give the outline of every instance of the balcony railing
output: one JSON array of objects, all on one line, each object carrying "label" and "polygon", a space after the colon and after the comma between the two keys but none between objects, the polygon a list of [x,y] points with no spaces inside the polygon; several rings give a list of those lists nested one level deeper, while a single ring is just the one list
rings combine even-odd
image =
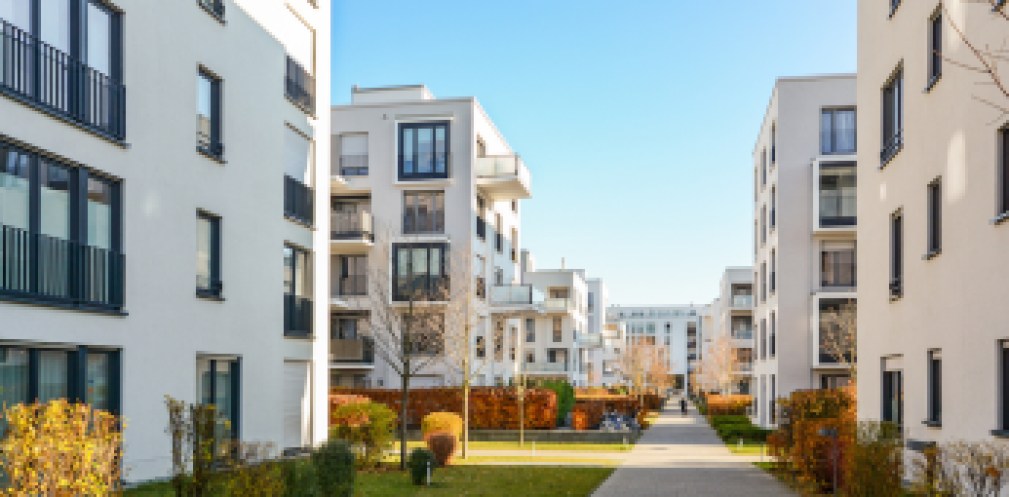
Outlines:
[{"label": "balcony railing", "polygon": [[574,309],[574,300],[570,298],[548,298],[544,300],[544,309],[551,311],[568,311]]},{"label": "balcony railing", "polygon": [[310,298],[289,294],[284,294],[284,335],[291,337],[309,337],[312,333],[312,314],[313,304]]},{"label": "balcony railing", "polygon": [[62,51],[38,39],[7,21],[0,19],[0,92],[39,109],[80,125],[102,135],[118,140],[125,139],[125,86],[120,82],[100,72]]},{"label": "balcony railing", "polygon": [[350,275],[348,276],[342,276],[338,278],[335,290],[337,296],[363,296],[368,294],[368,283],[366,275]]},{"label": "balcony railing", "polygon": [[853,261],[849,263],[835,263],[830,266],[831,271],[821,271],[821,287],[826,288],[851,288],[856,287],[856,265]]},{"label": "balcony railing", "polygon": [[291,176],[284,175],[284,214],[285,216],[303,223],[310,226],[314,224],[313,197],[313,189]]},{"label": "balcony railing", "polygon": [[315,111],[315,96],[316,94],[314,77],[292,58],[288,55],[285,83],[286,96],[297,106],[305,112],[311,114]]},{"label": "balcony railing", "polygon": [[331,362],[342,363],[353,363],[374,364],[374,340],[370,337],[360,337],[362,338],[342,339],[334,339],[330,340],[330,358]]},{"label": "balcony railing", "polygon": [[361,239],[370,241],[374,240],[373,224],[371,214],[367,212],[333,212],[331,215],[331,240],[346,240]]},{"label": "balcony railing", "polygon": [[366,154],[352,154],[348,155],[340,155],[340,174],[343,176],[367,176],[369,173],[369,156]]},{"label": "balcony railing", "polygon": [[732,295],[732,306],[736,308],[753,308],[753,299],[752,295]]},{"label": "balcony railing", "polygon": [[536,304],[543,301],[542,293],[531,285],[496,285],[491,288],[491,303],[494,305],[529,305]]},{"label": "balcony railing", "polygon": [[742,328],[740,329],[736,329],[732,330],[732,338],[737,339],[749,340],[753,338],[753,332],[752,328]]},{"label": "balcony railing", "polygon": [[833,190],[820,190],[820,226],[828,227],[855,226],[857,221],[856,195],[853,191]]},{"label": "balcony railing", "polygon": [[560,360],[557,362],[536,362],[530,363],[526,362],[522,364],[522,367],[526,373],[561,372],[567,372],[569,368],[565,360]]},{"label": "balcony railing", "polygon": [[116,252],[71,241],[39,234],[32,234],[25,230],[0,224],[0,299],[22,300],[89,309],[121,310],[124,304],[125,256]]},{"label": "balcony railing", "polygon": [[475,164],[476,174],[478,178],[500,178],[515,177],[527,185],[530,178],[530,174],[522,159],[516,155],[508,155],[506,156],[497,156],[477,157]]}]

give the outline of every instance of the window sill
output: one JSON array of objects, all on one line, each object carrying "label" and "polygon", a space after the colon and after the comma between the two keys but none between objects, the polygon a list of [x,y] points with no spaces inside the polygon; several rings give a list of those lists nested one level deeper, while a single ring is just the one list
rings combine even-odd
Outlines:
[{"label": "window sill", "polygon": [[19,304],[35,305],[35,306],[51,308],[95,314],[100,314],[119,317],[126,317],[130,313],[120,308],[106,307],[102,306],[61,302],[27,296],[19,296],[3,294],[0,297],[0,302],[5,302]]},{"label": "window sill", "polygon": [[314,224],[308,221],[297,216],[291,214],[285,213],[285,219],[293,223],[301,226],[310,230],[314,230],[315,228]]},{"label": "window sill", "polygon": [[316,338],[313,333],[306,333],[294,331],[284,331],[284,338],[286,339],[303,340],[310,341]]},{"label": "window sill", "polygon": [[941,428],[942,424],[941,420],[925,420],[921,422],[925,426],[931,428]]},{"label": "window sill", "polygon": [[990,221],[992,225],[999,225],[1004,223],[1009,220],[1009,211],[1005,211],[998,214]]},{"label": "window sill", "polygon": [[934,249],[927,252],[927,253],[922,256],[922,260],[928,261],[933,259],[940,255],[942,253],[941,249]]},{"label": "window sill", "polygon": [[942,78],[942,74],[941,73],[931,76],[925,88],[925,93],[929,93],[934,87]]},{"label": "window sill", "polygon": [[1004,438],[1009,439],[1009,430],[1005,429],[994,429],[990,431],[991,435],[998,438]]},{"label": "window sill", "polygon": [[228,164],[227,163],[222,154],[217,154],[213,152],[209,149],[205,147],[197,146],[196,151],[200,154],[222,165]]},{"label": "window sill", "polygon": [[219,302],[223,302],[227,300],[221,295],[221,293],[208,290],[201,290],[197,289],[195,294],[197,298],[205,300]]}]

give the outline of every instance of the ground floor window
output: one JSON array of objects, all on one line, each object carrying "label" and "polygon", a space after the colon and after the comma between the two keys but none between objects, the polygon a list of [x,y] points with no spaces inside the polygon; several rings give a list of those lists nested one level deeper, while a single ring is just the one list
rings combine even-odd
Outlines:
[{"label": "ground floor window", "polygon": [[121,414],[119,381],[120,375],[120,351],[116,349],[68,345],[14,344],[0,346],[0,405],[11,405],[19,403],[42,402],[63,398],[76,402],[86,402],[96,408],[117,414]]},{"label": "ground floor window", "polygon": [[215,426],[215,438],[219,448],[226,447],[225,441],[240,439],[240,428],[241,362],[240,358],[225,356],[197,356],[198,396],[200,404],[213,406],[218,414]]},{"label": "ground floor window", "polygon": [[903,406],[903,392],[902,371],[898,370],[884,371],[882,379],[882,420],[902,426]]}]

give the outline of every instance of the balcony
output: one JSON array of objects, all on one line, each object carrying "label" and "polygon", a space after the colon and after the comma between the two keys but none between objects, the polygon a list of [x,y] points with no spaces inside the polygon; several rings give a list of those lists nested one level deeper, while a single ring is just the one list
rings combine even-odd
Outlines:
[{"label": "balcony", "polygon": [[476,157],[474,165],[477,187],[493,200],[520,199],[526,199],[531,198],[531,176],[522,159],[516,155]]},{"label": "balcony", "polygon": [[370,337],[360,337],[362,338],[340,339],[330,339],[330,363],[347,364],[359,364],[369,366],[373,366],[374,362],[374,340]]},{"label": "balcony", "polygon": [[739,295],[733,295],[732,297],[731,304],[733,309],[737,309],[748,310],[752,309],[753,305],[753,295],[747,295],[741,294]]},{"label": "balcony", "polygon": [[576,308],[574,299],[565,297],[561,298],[546,298],[543,303],[543,310],[547,313],[566,313],[573,312]]},{"label": "balcony", "polygon": [[306,225],[310,227],[314,224],[314,215],[313,211],[314,201],[313,189],[291,176],[284,175],[284,215],[288,218]]},{"label": "balcony", "polygon": [[347,276],[341,276],[335,279],[333,286],[333,295],[339,297],[355,297],[368,295],[368,280],[366,275],[351,275]]},{"label": "balcony", "polygon": [[819,193],[819,226],[822,228],[853,228],[857,225],[856,204],[856,193],[852,190],[844,189],[846,190],[821,190]]},{"label": "balcony", "polygon": [[491,305],[495,307],[518,308],[532,308],[543,302],[543,296],[542,292],[536,289],[531,285],[496,285],[491,287],[490,292],[490,299]]},{"label": "balcony", "polygon": [[82,127],[104,137],[117,141],[125,140],[125,86],[119,81],[96,70],[66,53],[45,43],[7,21],[0,18],[0,93],[44,112]]},{"label": "balcony", "polygon": [[560,373],[566,373],[569,369],[565,361],[559,361],[557,362],[535,362],[531,363],[525,362],[521,364],[525,374]]},{"label": "balcony", "polygon": [[340,155],[339,166],[339,175],[346,177],[369,176],[369,156],[366,154],[355,154],[353,155]]},{"label": "balcony", "polygon": [[312,317],[313,303],[310,298],[289,294],[284,294],[284,337],[306,338],[312,336]]},{"label": "balcony", "polygon": [[87,310],[119,312],[124,307],[125,277],[125,255],[106,249],[85,245],[72,241],[29,232],[15,227],[0,225],[0,299],[28,302]]},{"label": "balcony", "polygon": [[373,245],[374,241],[373,219],[370,212],[362,211],[355,212],[331,212],[331,248],[334,252],[347,253],[365,251]]},{"label": "balcony", "polygon": [[733,329],[731,334],[733,339],[742,340],[751,340],[753,337],[753,328],[740,328],[738,329]]},{"label": "balcony", "polygon": [[287,58],[285,84],[285,94],[289,100],[307,114],[314,115],[315,107],[315,82],[314,77],[289,55]]}]

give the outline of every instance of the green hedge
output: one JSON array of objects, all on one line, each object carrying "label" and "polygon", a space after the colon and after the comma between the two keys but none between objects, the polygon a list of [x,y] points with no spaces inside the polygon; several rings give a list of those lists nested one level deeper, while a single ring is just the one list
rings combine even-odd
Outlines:
[{"label": "green hedge", "polygon": [[744,415],[715,415],[709,417],[709,422],[720,438],[727,443],[736,443],[741,439],[745,442],[761,443],[765,442],[770,430],[763,429],[752,424],[748,417]]}]

